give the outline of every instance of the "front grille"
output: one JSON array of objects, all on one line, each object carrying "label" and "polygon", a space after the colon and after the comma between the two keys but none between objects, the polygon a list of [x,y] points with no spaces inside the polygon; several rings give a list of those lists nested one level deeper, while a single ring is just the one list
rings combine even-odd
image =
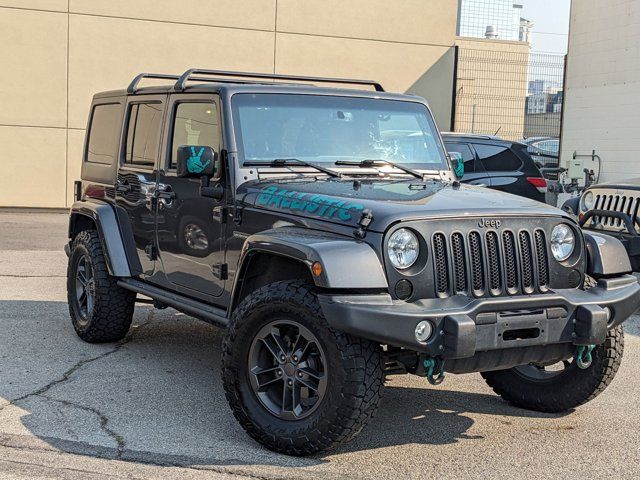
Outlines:
[{"label": "front grille", "polygon": [[[625,195],[610,193],[601,193],[595,195],[594,209],[619,212],[625,213],[631,217],[632,221],[637,217],[640,204],[640,196],[634,196],[632,191]],[[594,216],[592,221],[596,224],[607,230],[619,230],[623,228],[624,224],[622,220],[618,218],[602,216]]]},{"label": "front grille", "polygon": [[482,232],[473,230],[468,233],[454,232],[449,235],[439,232],[432,235],[436,296],[443,297],[460,293],[478,297],[508,295],[529,294],[546,291],[549,281],[549,271],[547,247],[545,232],[539,228],[531,231],[523,230],[516,232],[505,230],[501,233],[493,230]]}]

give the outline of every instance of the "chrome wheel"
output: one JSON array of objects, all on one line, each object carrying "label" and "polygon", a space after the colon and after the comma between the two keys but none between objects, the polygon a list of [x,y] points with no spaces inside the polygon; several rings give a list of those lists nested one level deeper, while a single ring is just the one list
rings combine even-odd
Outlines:
[{"label": "chrome wheel", "polygon": [[276,417],[285,420],[297,420],[307,417],[319,406],[324,396],[327,386],[326,357],[315,335],[309,330],[297,322],[286,320],[276,320],[263,327],[254,338],[249,351],[248,366],[249,378],[252,389],[263,406]]},{"label": "chrome wheel", "polygon": [[89,321],[93,312],[93,308],[95,299],[95,283],[93,269],[90,260],[86,255],[79,258],[76,268],[76,273],[75,284],[77,308],[82,321],[85,323]]},{"label": "chrome wheel", "polygon": [[184,235],[185,243],[191,248],[195,250],[206,250],[208,247],[208,239],[206,234],[200,226],[196,224],[188,223],[184,228]]}]

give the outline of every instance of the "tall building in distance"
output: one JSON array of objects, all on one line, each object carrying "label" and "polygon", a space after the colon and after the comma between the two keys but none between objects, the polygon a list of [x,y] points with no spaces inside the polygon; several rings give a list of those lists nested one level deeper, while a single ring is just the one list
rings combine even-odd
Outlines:
[{"label": "tall building in distance", "polygon": [[459,0],[459,7],[457,31],[457,35],[462,37],[483,38],[492,38],[501,40],[524,41],[528,40],[528,29],[523,32],[521,31],[522,5],[514,4],[513,0]]}]

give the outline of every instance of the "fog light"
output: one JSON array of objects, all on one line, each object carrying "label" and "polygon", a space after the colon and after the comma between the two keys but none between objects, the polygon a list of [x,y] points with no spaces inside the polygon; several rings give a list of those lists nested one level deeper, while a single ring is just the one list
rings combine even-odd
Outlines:
[{"label": "fog light", "polygon": [[405,279],[402,279],[396,283],[395,290],[396,295],[399,299],[404,300],[410,297],[413,292],[413,288],[412,283]]},{"label": "fog light", "polygon": [[432,334],[433,328],[430,322],[425,320],[420,322],[416,325],[415,332],[415,337],[417,341],[423,343],[427,341]]}]

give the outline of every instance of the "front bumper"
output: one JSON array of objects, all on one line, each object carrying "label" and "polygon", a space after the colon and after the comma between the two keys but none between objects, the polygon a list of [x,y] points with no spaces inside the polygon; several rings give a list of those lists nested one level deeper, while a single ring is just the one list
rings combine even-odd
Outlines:
[{"label": "front bumper", "polygon": [[[445,359],[459,359],[468,358],[480,353],[523,347],[546,347],[554,345],[583,345],[604,343],[608,330],[624,322],[640,305],[640,286],[635,276],[625,275],[618,277],[599,280],[597,286],[589,290],[565,289],[539,295],[471,299],[463,296],[456,296],[445,299],[427,299],[410,303],[393,300],[386,294],[364,295],[324,294],[318,296],[325,318],[332,327],[350,334],[385,344],[402,347],[432,356],[439,356]],[[415,327],[422,320],[429,320],[433,326],[433,333],[427,342],[421,343],[415,339]]]}]

